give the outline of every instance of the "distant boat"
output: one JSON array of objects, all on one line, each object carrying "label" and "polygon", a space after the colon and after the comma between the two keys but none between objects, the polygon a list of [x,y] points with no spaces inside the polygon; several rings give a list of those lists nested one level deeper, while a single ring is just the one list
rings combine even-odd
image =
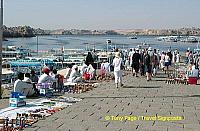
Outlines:
[{"label": "distant boat", "polygon": [[129,39],[137,39],[137,37],[136,36],[133,36],[129,37]]},{"label": "distant boat", "polygon": [[180,41],[181,37],[182,36],[161,36],[163,37],[159,37],[155,38],[159,41],[173,42],[177,42]]},{"label": "distant boat", "polygon": [[198,38],[194,36],[190,36],[186,37],[187,38],[180,40],[183,42],[196,43],[198,42]]},{"label": "distant boat", "polygon": [[147,49],[151,46],[150,45],[144,42],[145,43],[143,43],[139,45],[137,45],[137,48],[142,49]]}]

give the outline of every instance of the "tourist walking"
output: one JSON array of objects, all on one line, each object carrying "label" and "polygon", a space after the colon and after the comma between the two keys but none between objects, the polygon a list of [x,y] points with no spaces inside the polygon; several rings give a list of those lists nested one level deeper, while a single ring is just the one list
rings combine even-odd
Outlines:
[{"label": "tourist walking", "polygon": [[162,70],[163,71],[164,71],[165,65],[165,52],[163,50],[162,53],[160,57],[160,67]]},{"label": "tourist walking", "polygon": [[[164,57],[166,70],[168,73],[168,71],[170,64],[170,58],[168,54],[165,54],[165,59]],[[166,72],[165,71],[165,73],[166,73]]]},{"label": "tourist walking", "polygon": [[145,75],[145,71],[144,60],[144,50],[140,52],[140,72],[141,76],[144,76]]},{"label": "tourist walking", "polygon": [[180,56],[179,52],[177,52],[176,59],[176,63],[180,63]]},{"label": "tourist walking", "polygon": [[120,54],[121,53],[117,52],[115,53],[115,57],[113,61],[114,71],[115,81],[115,85],[117,89],[120,85],[122,87],[123,86],[122,81],[122,70],[123,64],[121,56],[120,58]]},{"label": "tourist walking", "polygon": [[[135,53],[131,48],[128,56],[130,67],[132,67],[132,59],[134,53]],[[133,74],[133,67],[131,71],[132,71]]]},{"label": "tourist walking", "polygon": [[137,49],[136,47],[136,51],[133,55],[132,60],[132,67],[135,71],[135,73],[133,73],[133,77],[135,75],[137,77],[139,76],[137,75],[139,70],[140,65],[139,67],[141,58],[140,56],[138,47]]},{"label": "tourist walking", "polygon": [[157,73],[157,72],[159,65],[159,57],[156,51],[156,49],[154,49],[152,60],[152,65],[153,73],[154,77]]},{"label": "tourist walking", "polygon": [[152,68],[150,56],[147,50],[144,55],[144,60],[145,70],[147,78],[147,81],[151,80],[151,76]]}]

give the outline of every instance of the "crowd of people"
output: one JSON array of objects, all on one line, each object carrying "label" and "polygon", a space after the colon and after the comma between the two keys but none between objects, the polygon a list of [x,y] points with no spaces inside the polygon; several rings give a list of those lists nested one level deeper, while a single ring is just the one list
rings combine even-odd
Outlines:
[{"label": "crowd of people", "polygon": [[[146,80],[149,81],[153,78],[152,77],[157,75],[157,70],[161,70],[166,72],[172,64],[180,64],[180,53],[176,48],[174,51],[168,50],[167,52],[161,51],[161,53],[159,49],[153,49],[150,47],[146,49],[142,49],[136,48],[124,51],[117,49],[115,50],[115,54],[111,61],[106,60],[102,61],[100,68],[100,75],[105,76],[111,73],[111,69],[115,77],[115,82],[116,88],[123,86],[122,76],[123,70],[131,70],[133,76],[136,77],[142,76],[146,76]],[[20,73],[18,74],[18,78],[15,82],[14,87],[14,91],[20,92],[26,96],[30,96],[37,95],[38,93],[36,86],[39,83],[52,83],[52,87],[56,89],[57,88],[61,90],[63,86],[63,81],[65,77],[68,82],[76,83],[94,79],[97,74],[97,68],[94,63],[95,60],[89,51],[86,58],[83,62],[82,66],[73,65],[67,73],[63,76],[58,74],[56,69],[50,69],[46,67],[42,69],[43,74],[39,78],[32,69],[31,73],[24,73],[26,74]],[[188,64],[187,73],[188,75],[192,75],[198,77],[199,75],[199,66],[200,62],[199,55],[187,49],[185,56],[185,64]]]}]

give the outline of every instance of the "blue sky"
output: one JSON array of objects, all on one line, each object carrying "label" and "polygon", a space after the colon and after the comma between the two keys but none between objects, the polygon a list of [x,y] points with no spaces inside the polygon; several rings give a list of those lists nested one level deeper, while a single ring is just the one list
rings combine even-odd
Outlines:
[{"label": "blue sky", "polygon": [[60,28],[69,29],[145,29],[150,28],[154,29],[165,28],[196,27],[200,27],[200,0],[4,0],[4,24],[8,26],[29,25],[35,28],[52,29],[62,29]]}]

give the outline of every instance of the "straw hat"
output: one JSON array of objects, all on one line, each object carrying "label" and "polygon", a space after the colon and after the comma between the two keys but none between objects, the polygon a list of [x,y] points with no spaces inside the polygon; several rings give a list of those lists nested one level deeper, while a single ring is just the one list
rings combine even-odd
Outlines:
[{"label": "straw hat", "polygon": [[120,52],[116,52],[115,55],[115,57],[119,58],[120,56]]}]

